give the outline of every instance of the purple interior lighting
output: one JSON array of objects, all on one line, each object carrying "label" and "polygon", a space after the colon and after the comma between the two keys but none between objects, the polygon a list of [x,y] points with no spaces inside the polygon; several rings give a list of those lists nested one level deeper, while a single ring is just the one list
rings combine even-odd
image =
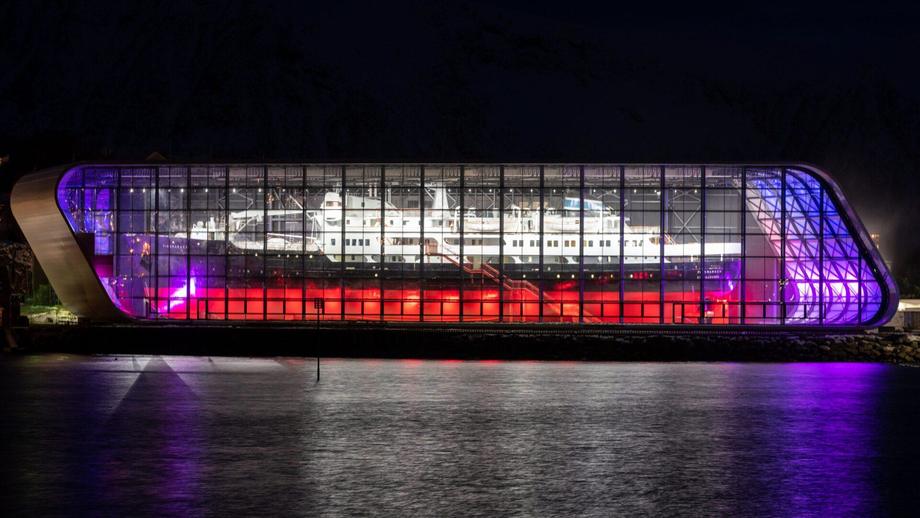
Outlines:
[{"label": "purple interior lighting", "polygon": [[[183,167],[77,166],[66,172],[59,181],[57,203],[112,302],[124,313],[141,318],[188,318],[197,296],[215,298],[209,291],[228,293],[232,289],[222,272],[228,271],[231,258],[241,265],[247,255],[213,256],[200,241],[186,237],[194,231],[192,215],[183,215],[190,198],[175,206],[164,205],[168,188],[184,191],[190,169]],[[800,168],[746,167],[746,185],[742,186],[741,167],[733,185],[745,195],[742,219],[752,221],[763,236],[759,246],[767,252],[752,254],[779,266],[766,273],[760,287],[747,287],[763,291],[761,306],[785,308],[778,317],[753,318],[746,323],[781,323],[795,325],[875,325],[881,311],[888,307],[886,280],[868,249],[871,245],[865,237],[855,234],[843,201],[812,172]],[[729,298],[737,290],[743,292],[751,274],[745,275],[742,265],[753,248],[749,241],[741,259],[718,271],[703,271],[704,279],[721,279],[723,290],[709,293],[717,298]]]},{"label": "purple interior lighting", "polygon": [[747,191],[748,207],[765,232],[776,255],[782,258],[785,277],[784,296],[787,324],[821,324],[839,324],[857,324],[873,317],[881,306],[881,291],[878,281],[872,276],[860,275],[864,262],[856,243],[848,231],[835,205],[817,180],[809,174],[793,169],[787,169],[785,190],[783,186],[783,174],[778,170],[772,169],[756,175],[749,183]]}]

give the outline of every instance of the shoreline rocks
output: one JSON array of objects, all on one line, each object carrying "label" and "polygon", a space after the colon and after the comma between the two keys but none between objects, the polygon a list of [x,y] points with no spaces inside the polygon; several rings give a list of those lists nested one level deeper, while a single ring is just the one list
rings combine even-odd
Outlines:
[{"label": "shoreline rocks", "polygon": [[17,329],[13,335],[17,345],[14,353],[142,354],[214,355],[219,356],[301,356],[458,359],[629,361],[747,361],[762,362],[863,361],[920,365],[920,335],[900,332],[819,335],[813,333],[735,334],[655,334],[651,330],[631,334],[618,329],[596,330],[581,328],[568,331],[539,329],[450,329],[373,326],[369,325],[314,327],[221,326],[201,327],[179,326],[58,326],[48,325]]}]

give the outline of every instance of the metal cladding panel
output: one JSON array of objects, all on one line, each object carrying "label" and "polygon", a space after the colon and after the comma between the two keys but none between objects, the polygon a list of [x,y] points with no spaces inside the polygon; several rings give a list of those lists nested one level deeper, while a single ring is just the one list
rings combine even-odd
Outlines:
[{"label": "metal cladding panel", "polygon": [[11,197],[11,209],[38,261],[63,304],[80,317],[106,321],[127,321],[125,314],[116,309],[89,263],[88,257],[83,253],[71,228],[57,204],[57,192],[58,180],[71,168],[62,167],[32,173],[19,180],[14,187]]},{"label": "metal cladding panel", "polygon": [[87,164],[41,171],[22,178],[13,191],[13,212],[61,300],[79,315],[101,321],[138,320],[357,320],[455,322],[569,322],[605,324],[669,324],[825,327],[876,327],[888,321],[897,307],[897,288],[870,237],[833,180],[820,169],[806,165],[625,165],[263,164]]}]

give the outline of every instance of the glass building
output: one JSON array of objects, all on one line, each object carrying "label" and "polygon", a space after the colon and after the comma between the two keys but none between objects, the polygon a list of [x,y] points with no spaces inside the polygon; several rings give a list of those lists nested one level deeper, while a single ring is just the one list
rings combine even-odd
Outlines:
[{"label": "glass building", "polygon": [[863,226],[828,175],[809,165],[635,165],[255,164],[137,165],[87,164],[42,171],[23,178],[13,191],[13,212],[62,301],[80,315],[97,320],[317,321],[484,322],[687,325],[875,327],[887,322],[897,306],[897,292],[889,273]]}]

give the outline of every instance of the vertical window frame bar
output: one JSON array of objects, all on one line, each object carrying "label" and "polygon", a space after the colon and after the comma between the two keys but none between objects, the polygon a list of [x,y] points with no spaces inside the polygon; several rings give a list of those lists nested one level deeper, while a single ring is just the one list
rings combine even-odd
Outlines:
[{"label": "vertical window frame bar", "polygon": [[224,213],[225,225],[223,254],[224,270],[224,321],[229,320],[229,291],[230,267],[229,238],[229,224],[230,206],[229,202],[230,184],[230,168],[228,165],[225,169]]},{"label": "vertical window frame bar", "polygon": [[191,241],[190,230],[191,226],[190,222],[191,216],[191,169],[188,165],[184,167],[185,175],[185,195],[184,212],[186,243],[185,242],[186,267],[186,285],[185,296],[186,300],[185,319],[190,321],[191,317],[191,306],[192,302],[191,293]]},{"label": "vertical window frame bar", "polygon": [[346,286],[347,282],[345,277],[346,271],[346,248],[345,244],[346,234],[346,199],[347,201],[346,165],[340,167],[341,180],[341,191],[340,246],[340,320],[345,322],[346,316]]},{"label": "vertical window frame bar", "polygon": [[419,285],[419,314],[418,318],[420,322],[424,322],[425,304],[425,287],[427,282],[425,272],[425,199],[426,195],[425,186],[425,165],[420,165],[419,186],[418,190],[419,202],[419,267],[418,271]]},{"label": "vertical window frame bar", "polygon": [[739,213],[741,237],[740,293],[740,324],[744,326],[746,318],[746,286],[747,234],[746,230],[747,214],[747,167],[742,167],[741,174],[741,192]]},{"label": "vertical window frame bar", "polygon": [[385,205],[386,181],[386,167],[383,163],[380,167],[380,186],[379,197],[380,209],[379,213],[380,229],[379,258],[378,262],[379,282],[378,281],[380,303],[379,312],[380,322],[384,321],[385,316],[384,307],[385,302],[384,291],[385,286],[384,277],[384,269],[386,261],[385,252],[386,234],[385,230],[386,224],[386,209]]},{"label": "vertical window frame bar", "polygon": [[579,293],[578,319],[579,323],[584,323],[584,246],[585,238],[584,229],[585,213],[584,209],[585,203],[585,170],[584,165],[580,165],[579,168],[579,259],[578,281]]},{"label": "vertical window frame bar", "polygon": [[544,231],[544,206],[545,202],[544,195],[544,191],[545,165],[540,164],[539,181],[539,255],[538,259],[539,263],[538,290],[538,322],[544,322],[544,291],[545,287],[544,276],[544,242],[545,238]]},{"label": "vertical window frame bar", "polygon": [[498,190],[499,202],[499,238],[498,283],[498,293],[499,297],[498,318],[498,322],[504,322],[504,283],[505,279],[504,262],[504,236],[505,238],[504,228],[504,165],[499,165],[499,186]]},{"label": "vertical window frame bar", "polygon": [[825,278],[825,265],[826,255],[824,234],[825,236],[825,198],[826,194],[823,184],[819,183],[819,197],[818,201],[819,215],[819,229],[817,238],[819,251],[819,261],[818,266],[819,274],[818,297],[818,321],[819,325],[824,325],[826,318],[824,291],[826,279]]},{"label": "vertical window frame bar", "polygon": [[625,306],[624,302],[625,296],[625,260],[624,256],[625,250],[625,175],[625,166],[621,165],[620,168],[619,191],[619,209],[620,213],[619,228],[619,280],[618,284],[619,292],[619,324],[625,324],[624,312]]},{"label": "vertical window frame bar", "polygon": [[666,185],[665,180],[666,170],[666,166],[660,166],[660,178],[659,183],[660,187],[659,206],[659,324],[664,324],[665,316],[664,306],[665,290],[664,278],[665,226]]},{"label": "vertical window frame bar", "polygon": [[786,168],[781,168],[781,186],[780,191],[781,201],[780,205],[781,211],[781,219],[780,246],[781,250],[780,255],[779,303],[780,307],[780,325],[786,325],[786,317],[785,286],[787,281],[786,274],[786,256],[787,226],[786,222],[787,212],[786,202],[787,188]]},{"label": "vertical window frame bar", "polygon": [[[269,285],[267,272],[268,268],[267,260],[268,250],[267,244],[268,238],[268,228],[269,224],[268,217],[267,201],[268,197],[268,180],[267,165],[262,165],[262,195],[263,207],[262,238],[263,242],[262,265],[261,277],[263,290],[262,291],[262,320],[267,321],[267,309],[268,299],[267,292]],[[248,178],[248,170],[247,172],[247,180]]]},{"label": "vertical window frame bar", "polygon": [[700,191],[701,195],[700,204],[700,244],[699,267],[700,274],[699,285],[699,313],[698,324],[705,324],[705,308],[706,304],[705,299],[706,251],[706,208],[706,175],[707,169],[705,165],[701,166]]},{"label": "vertical window frame bar", "polygon": [[[154,274],[153,299],[154,299],[154,313],[157,320],[162,318],[159,309],[159,289],[160,283],[159,268],[160,246],[159,248],[160,236],[159,206],[160,190],[160,167],[155,167],[153,171],[154,175],[154,210],[153,214],[154,232],[153,256]],[[84,195],[81,191],[81,205],[83,202]],[[82,179],[85,187],[85,172]]]},{"label": "vertical window frame bar", "polygon": [[464,243],[465,197],[465,165],[460,165],[459,190],[459,208],[458,212],[459,216],[458,220],[459,240],[459,255],[458,259],[459,265],[459,270],[458,274],[460,279],[458,293],[459,300],[458,301],[459,305],[458,312],[460,322],[464,322],[464,285],[466,278],[465,272]]}]

